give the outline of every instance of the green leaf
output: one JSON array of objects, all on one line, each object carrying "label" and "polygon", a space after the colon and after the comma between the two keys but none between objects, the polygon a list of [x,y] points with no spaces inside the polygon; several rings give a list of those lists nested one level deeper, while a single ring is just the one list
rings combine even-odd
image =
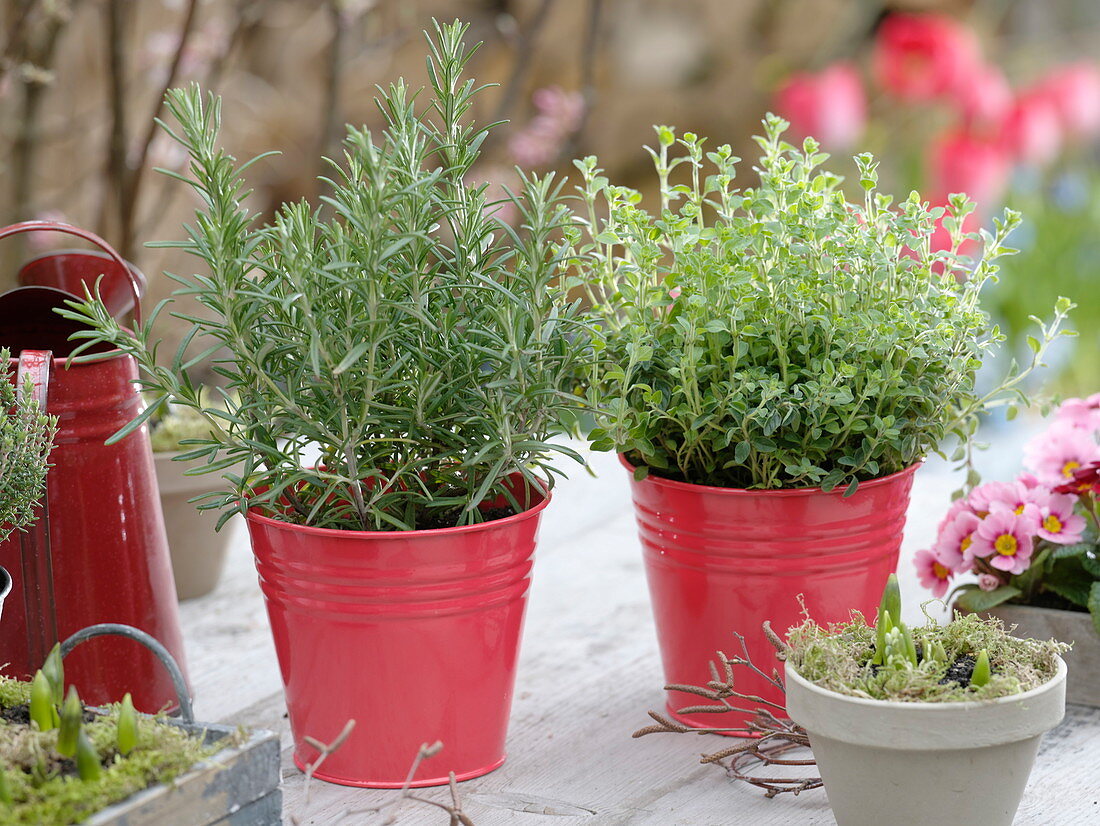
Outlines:
[{"label": "green leaf", "polygon": [[1023,591],[1011,585],[1003,585],[991,591],[984,591],[976,587],[961,593],[956,597],[955,603],[957,607],[970,612],[981,613],[1021,595]]},{"label": "green leaf", "polygon": [[633,471],[633,477],[635,481],[642,481],[648,477],[650,470],[648,466],[641,465],[635,467]]}]

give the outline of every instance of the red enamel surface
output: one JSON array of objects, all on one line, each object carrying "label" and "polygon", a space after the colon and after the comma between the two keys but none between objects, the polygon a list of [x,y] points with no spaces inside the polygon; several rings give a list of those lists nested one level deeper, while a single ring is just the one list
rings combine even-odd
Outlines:
[{"label": "red enamel surface", "polygon": [[329,743],[352,718],[358,723],[347,741],[316,771],[317,778],[347,785],[384,788],[401,786],[421,744],[442,740],[445,749],[423,765],[412,785],[446,784],[449,770],[462,779],[487,773],[503,763],[505,737],[513,693],[520,638],[540,514],[550,498],[519,514],[474,526],[410,532],[364,532],[305,528],[249,513],[248,525],[282,674],[298,766],[316,760],[317,752],[304,742],[305,735]]},{"label": "red enamel surface", "polygon": [[[766,672],[781,665],[759,629],[766,619],[779,634],[802,620],[801,594],[813,619],[823,623],[845,620],[853,608],[873,619],[887,576],[896,569],[915,465],[891,476],[861,484],[855,494],[845,499],[842,488],[826,494],[816,489],[753,491],[693,485],[651,476],[631,484],[666,683],[704,685],[711,679],[708,664],[720,649],[731,658],[742,655],[733,631],[744,635],[752,660]],[[737,668],[738,690],[782,704],[783,694],[760,678]],[[730,712],[676,715],[692,726],[736,727],[744,724],[746,716]],[[696,696],[669,691],[669,711],[706,703]]]}]

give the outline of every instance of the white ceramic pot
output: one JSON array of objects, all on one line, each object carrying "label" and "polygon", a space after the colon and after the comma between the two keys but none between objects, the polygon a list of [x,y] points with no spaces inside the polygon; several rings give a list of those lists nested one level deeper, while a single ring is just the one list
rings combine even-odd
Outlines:
[{"label": "white ceramic pot", "polygon": [[825,690],[803,679],[788,663],[785,670],[788,715],[807,731],[831,807],[840,826],[980,824],[984,826],[1010,826],[1019,804],[1043,734],[1061,721],[1065,711],[1066,665],[1060,660],[1055,677],[1032,691],[987,702],[930,703],[891,702],[852,697]]},{"label": "white ceramic pot", "polygon": [[1002,603],[984,614],[1001,618],[1006,628],[1017,627],[1012,633],[1022,638],[1053,639],[1072,644],[1072,649],[1063,655],[1069,669],[1066,691],[1067,702],[1100,707],[1100,634],[1097,633],[1090,614],[1084,611],[1073,611]]},{"label": "white ceramic pot", "polygon": [[158,452],[153,455],[178,598],[182,600],[203,596],[215,588],[223,570],[231,531],[228,525],[220,532],[215,531],[218,514],[214,511],[201,511],[189,500],[205,492],[218,489],[222,484],[220,474],[189,476],[183,474],[193,463],[173,461],[174,452]]}]

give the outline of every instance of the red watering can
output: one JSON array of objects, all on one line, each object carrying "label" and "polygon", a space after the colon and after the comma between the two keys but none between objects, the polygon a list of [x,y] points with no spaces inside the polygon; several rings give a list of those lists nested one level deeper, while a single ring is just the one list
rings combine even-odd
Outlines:
[{"label": "red watering can", "polygon": [[[139,373],[132,357],[100,346],[101,359],[88,363],[66,365],[66,359],[79,343],[67,340],[81,325],[58,317],[53,308],[99,282],[100,292],[111,313],[119,319],[132,310],[137,324],[145,279],[97,235],[65,224],[36,221],[0,228],[0,238],[31,231],[61,232],[89,241],[103,253],[59,252],[37,258],[19,270],[20,287],[0,296],[0,345],[10,349],[20,385],[30,375],[39,401],[59,422],[39,521],[25,533],[15,533],[0,545],[0,562],[21,581],[8,596],[4,622],[0,624],[0,663],[8,662],[2,673],[20,677],[31,676],[56,642],[87,626],[102,622],[130,624],[158,638],[181,664],[183,653],[176,598],[147,428],[143,427],[110,447],[103,442],[141,412],[143,402],[133,382]],[[126,639],[100,637],[66,658],[66,675],[87,703],[98,704],[119,700],[128,690],[139,709],[152,712],[176,704],[173,683],[148,650]]]}]

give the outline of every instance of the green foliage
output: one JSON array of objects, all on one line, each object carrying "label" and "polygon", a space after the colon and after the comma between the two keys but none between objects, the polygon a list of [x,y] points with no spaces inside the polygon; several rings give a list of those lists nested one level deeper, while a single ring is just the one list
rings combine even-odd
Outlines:
[{"label": "green foliage", "polygon": [[[218,147],[221,101],[194,88],[169,92],[167,105],[180,130],[170,132],[191,156],[189,183],[203,204],[180,247],[203,261],[210,273],[176,277],[180,290],[203,306],[201,315],[173,314],[194,325],[169,366],[158,366],[152,328],[157,312],[133,334],[119,326],[97,300],[75,303],[67,315],[93,327],[86,344],[103,341],[134,355],[143,369],[143,387],[155,397],[149,415],[168,400],[201,413],[216,429],[195,439],[188,457],[204,459],[203,472],[223,471],[230,487],[203,503],[228,515],[256,506],[277,519],[324,528],[411,530],[422,524],[481,522],[481,506],[501,495],[517,510],[528,505],[506,482],[517,472],[532,486],[561,472],[548,458],[554,453],[581,458],[549,437],[574,419],[579,402],[569,392],[590,350],[577,302],[569,304],[561,283],[560,251],[552,241],[568,216],[555,178],[524,176],[517,229],[496,220],[484,187],[465,183],[492,126],[473,124],[468,113],[480,88],[462,72],[472,52],[462,44],[466,26],[457,22],[436,26],[427,63],[432,88],[425,108],[401,80],[382,91],[378,103],[386,125],[378,136],[363,128],[348,128],[343,164],[336,164],[323,207],[286,203],[267,226],[255,226],[243,203],[248,194],[235,161]],[[207,355],[231,394],[223,406],[205,405],[186,371]],[[317,465],[303,468],[300,453],[318,449]],[[191,341],[202,347],[193,358],[184,354]]]},{"label": "green foliage", "polygon": [[[1020,217],[1010,212],[982,237],[985,254],[975,263],[960,255],[963,222],[974,206],[963,196],[952,196],[950,209],[930,208],[914,193],[898,206],[877,190],[876,162],[867,154],[856,158],[865,199],[861,205],[847,202],[835,174],[815,170],[828,158],[810,138],[800,150],[780,140],[787,123],[771,115],[766,119],[757,187],[738,190],[733,185],[737,160],[726,145],[707,153],[700,137],[657,126],[658,149],[650,149],[660,183],[661,210],[646,212],[639,192],[610,184],[592,157],[577,162],[584,184],[579,191],[587,209],[567,236],[573,280],[585,289],[605,334],[596,342],[601,361],[589,389],[589,402],[603,414],[591,436],[594,448],[624,451],[636,466],[693,483],[746,488],[820,486],[827,490],[900,471],[936,449],[949,433],[967,442],[982,410],[1020,396],[1020,380],[1038,364],[1071,304],[1062,299],[1029,364],[1012,366],[999,386],[985,396],[975,390],[976,369],[1003,337],[978,304],[983,286],[995,276],[1005,239]],[[933,253],[930,238],[941,215],[953,249]]]},{"label": "green foliage", "polygon": [[49,457],[56,428],[56,419],[42,411],[32,397],[32,388],[29,377],[22,393],[17,393],[11,380],[10,351],[5,348],[0,348],[0,452],[0,541],[4,540],[12,530],[26,526],[33,518],[35,505],[44,490]]},{"label": "green foliage", "polygon": [[1100,238],[1095,230],[1100,223],[1100,176],[1092,168],[1092,160],[1079,157],[1040,172],[1041,181],[1023,175],[1007,196],[1008,203],[1028,216],[1027,224],[1017,229],[1007,241],[1021,251],[1002,263],[998,285],[983,296],[983,304],[1002,325],[1012,352],[1022,352],[1036,307],[1048,306],[1057,295],[1073,296],[1077,306],[1071,319],[1082,336],[1074,342],[1071,357],[1053,364],[1047,380],[1064,396],[1085,396],[1094,392],[1100,368],[1100,294],[1095,288],[1094,275],[1100,262]]},{"label": "green foliage", "polygon": [[982,649],[978,654],[969,684],[973,687],[979,688],[989,683],[992,675],[991,670],[991,666],[987,649]]},{"label": "green foliage", "polygon": [[[892,667],[882,667],[872,662],[877,629],[867,624],[862,616],[854,613],[851,622],[823,627],[808,619],[788,632],[788,661],[802,677],[826,689],[851,696],[885,700],[915,702],[950,702],[993,699],[1032,690],[1051,679],[1057,672],[1058,655],[1069,647],[1059,642],[1021,639],[1008,634],[1000,620],[982,618],[974,614],[957,614],[952,622],[942,626],[932,623],[911,632],[913,639],[919,641],[921,652],[933,652],[914,661],[908,655],[895,657]],[[950,666],[963,655],[979,660],[984,651],[989,665],[988,682],[964,685],[945,677]]]},{"label": "green foliage", "polygon": [[60,714],[60,724],[56,747],[58,754],[67,757],[72,757],[77,753],[78,738],[83,720],[83,706],[80,700],[75,685],[70,687]]},{"label": "green foliage", "polygon": [[137,714],[133,705],[131,694],[127,692],[124,696],[119,709],[117,731],[117,746],[119,753],[125,756],[129,754],[137,744],[138,732]]},{"label": "green foliage", "polygon": [[53,701],[57,706],[62,703],[65,695],[64,690],[64,669],[60,643],[55,643],[44,662],[42,668],[42,672],[49,682],[52,692]]},{"label": "green foliage", "polygon": [[985,611],[1010,600],[1022,593],[1020,589],[1009,585],[1002,586],[990,591],[984,591],[979,588],[976,583],[967,583],[959,592],[953,603],[960,608],[966,611],[978,613]]},{"label": "green foliage", "polygon": [[53,692],[49,679],[45,675],[42,670],[37,670],[31,684],[29,711],[31,721],[35,723],[40,731],[49,731],[57,726],[57,711],[54,705]]},{"label": "green foliage", "polygon": [[[7,786],[7,803],[0,821],[17,826],[80,823],[108,805],[122,800],[156,782],[169,782],[220,748],[158,718],[136,715],[138,732],[134,748],[124,758],[118,750],[116,743],[121,706],[117,704],[95,712],[95,719],[81,725],[75,752],[79,777],[88,778],[82,782],[67,774],[57,749],[61,734],[58,730],[40,732],[28,726],[10,723],[0,725],[0,766],[4,768],[2,782]],[[6,708],[26,701],[31,692],[30,683],[0,678],[0,707]]]}]

